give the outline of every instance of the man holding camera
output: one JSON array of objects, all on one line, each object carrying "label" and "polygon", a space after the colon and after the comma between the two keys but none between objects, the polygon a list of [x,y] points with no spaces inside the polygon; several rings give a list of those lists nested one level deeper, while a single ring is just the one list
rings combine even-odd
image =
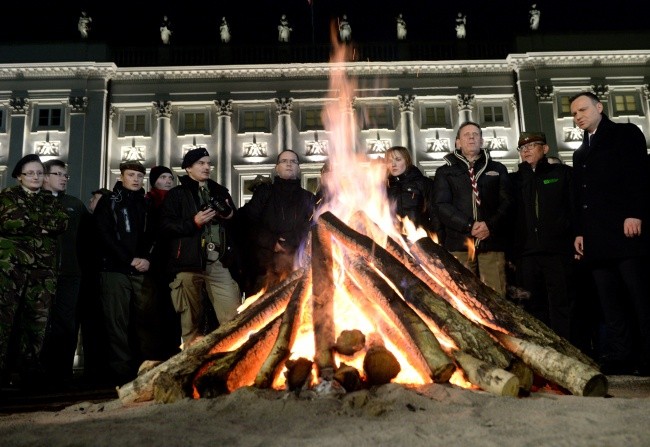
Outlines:
[{"label": "man holding camera", "polygon": [[169,191],[163,204],[161,233],[170,239],[169,269],[176,276],[170,285],[173,304],[181,320],[183,347],[187,347],[201,335],[200,326],[203,315],[202,291],[204,286],[221,325],[235,317],[241,301],[240,289],[227,267],[233,258],[232,239],[229,227],[235,210],[232,198],[227,189],[209,178],[211,165],[209,154],[205,148],[196,148],[187,152],[181,165],[188,175],[179,177],[180,184]]}]

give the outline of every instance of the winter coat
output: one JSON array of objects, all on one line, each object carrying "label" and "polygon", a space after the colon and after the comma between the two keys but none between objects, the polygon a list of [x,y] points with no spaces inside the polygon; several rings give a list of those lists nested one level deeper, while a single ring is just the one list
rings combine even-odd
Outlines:
[{"label": "winter coat", "polygon": [[444,157],[446,164],[437,169],[434,179],[434,199],[443,234],[441,244],[449,251],[467,251],[467,241],[471,236],[471,230],[475,221],[485,221],[490,232],[490,236],[481,242],[477,248],[477,252],[506,251],[507,219],[512,202],[507,169],[503,164],[492,160],[483,148],[479,157],[475,162],[474,168],[481,204],[474,210],[472,197],[473,193],[469,173],[469,162],[459,150]]},{"label": "winter coat", "polygon": [[101,197],[97,204],[93,215],[97,226],[103,271],[114,272],[135,275],[142,274],[130,264],[135,257],[150,260],[153,241],[151,230],[148,225],[148,211],[144,195],[144,190],[132,191],[123,187],[119,180],[115,185],[112,194]]},{"label": "winter coat", "polygon": [[574,209],[572,173],[572,168],[566,165],[549,163],[545,156],[537,163],[535,171],[528,162],[519,163],[518,171],[510,174],[511,184],[513,189],[514,207],[513,214],[515,218],[514,222],[513,255],[517,256],[537,254],[557,254],[572,255],[574,251],[573,246],[575,231],[573,213]]},{"label": "winter coat", "polygon": [[[194,221],[194,217],[200,210],[199,183],[188,175],[179,177],[180,184],[169,191],[166,196],[162,206],[160,236],[169,240],[168,251],[169,262],[168,271],[173,274],[191,271],[197,272],[205,270],[207,263],[207,256],[205,246],[203,242],[204,227],[197,226]],[[221,228],[225,240],[220,250],[221,256],[219,261],[227,267],[231,265],[235,249],[235,242],[232,236],[231,219],[222,219],[216,216],[212,223],[214,231],[218,231],[217,227]],[[229,205],[234,208],[234,203],[228,189],[209,178],[206,184],[211,197],[219,197],[227,200]]]},{"label": "winter coat", "polygon": [[[574,184],[576,197],[578,234],[583,236],[584,250],[584,259],[591,260],[612,259],[644,255],[647,251],[642,238],[647,238],[648,230],[648,194],[647,175],[648,158],[645,137],[636,125],[628,123],[616,124],[604,114],[589,145],[588,135],[585,131],[583,143],[573,154]],[[643,220],[642,237],[627,238],[624,234],[623,228],[625,218],[637,218]]]},{"label": "winter coat", "polygon": [[390,201],[395,204],[395,214],[403,218],[406,217],[417,226],[423,227],[431,232],[436,232],[438,225],[437,217],[435,212],[433,192],[433,180],[423,175],[417,167],[412,165],[403,173],[397,176],[389,175],[388,179],[387,194]]}]

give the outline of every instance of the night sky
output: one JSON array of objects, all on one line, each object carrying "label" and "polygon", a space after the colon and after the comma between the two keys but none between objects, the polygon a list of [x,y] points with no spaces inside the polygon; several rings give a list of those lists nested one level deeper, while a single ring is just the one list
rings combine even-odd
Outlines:
[{"label": "night sky", "polygon": [[[612,10],[595,10],[601,2],[573,2],[554,0],[535,2],[523,0],[472,1],[402,0],[391,2],[387,0],[313,0],[311,7],[307,0],[192,1],[164,2],[142,2],[117,0],[104,2],[91,1],[41,2],[22,1],[10,7],[16,12],[4,14],[3,25],[0,29],[0,43],[81,41],[77,28],[77,19],[84,8],[92,19],[89,41],[137,45],[160,45],[159,28],[163,15],[168,15],[172,24],[172,44],[215,44],[219,42],[218,28],[222,16],[226,17],[230,25],[233,43],[272,43],[277,41],[277,27],[281,14],[286,14],[292,27],[291,43],[311,43],[313,38],[317,43],[329,42],[329,22],[346,13],[351,26],[353,40],[367,42],[396,41],[395,18],[402,12],[408,31],[407,40],[414,41],[455,39],[454,25],[457,12],[467,14],[467,39],[478,40],[493,37],[507,37],[531,32],[528,27],[528,12],[534,2],[541,11],[541,24],[537,33],[568,33],[582,30],[639,31],[650,29],[646,15],[641,9],[644,2],[622,0],[608,5]],[[589,10],[583,11],[578,8],[583,5]]]}]

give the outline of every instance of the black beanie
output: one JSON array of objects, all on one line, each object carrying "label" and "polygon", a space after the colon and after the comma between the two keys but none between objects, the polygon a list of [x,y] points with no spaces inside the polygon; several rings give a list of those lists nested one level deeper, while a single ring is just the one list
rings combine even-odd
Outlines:
[{"label": "black beanie", "polygon": [[172,180],[174,177],[173,172],[168,168],[164,166],[156,166],[152,168],[151,168],[149,176],[150,182],[151,187],[154,187],[157,180],[163,173],[167,173],[172,175]]},{"label": "black beanie", "polygon": [[11,174],[12,178],[18,178],[22,173],[22,169],[25,164],[36,161],[42,164],[42,163],[38,155],[34,154],[29,154],[21,158],[16,165]]}]

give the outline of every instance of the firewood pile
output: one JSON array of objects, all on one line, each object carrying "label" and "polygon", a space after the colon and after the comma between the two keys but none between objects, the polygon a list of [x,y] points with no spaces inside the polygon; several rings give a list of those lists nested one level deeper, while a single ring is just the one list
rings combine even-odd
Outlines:
[{"label": "firewood pile", "polygon": [[[412,370],[421,383],[463,383],[467,386],[503,396],[518,396],[531,390],[534,377],[540,378],[567,393],[580,396],[605,396],[609,384],[594,361],[538,320],[510,301],[500,297],[433,240],[425,237],[411,244],[390,238],[360,210],[347,225],[330,212],[321,214],[311,231],[310,264],[296,270],[283,282],[241,310],[236,317],[170,359],[143,372],[134,380],[117,389],[122,403],[145,401],[172,402],[185,398],[215,397],[245,386],[270,387],[299,391],[328,384],[329,388],[349,392],[399,379],[401,371]],[[374,326],[371,331],[349,326],[337,332],[341,316],[336,303],[341,290],[356,310],[344,312],[347,322],[361,315]],[[298,346],[307,325],[311,356],[302,355]]]}]

